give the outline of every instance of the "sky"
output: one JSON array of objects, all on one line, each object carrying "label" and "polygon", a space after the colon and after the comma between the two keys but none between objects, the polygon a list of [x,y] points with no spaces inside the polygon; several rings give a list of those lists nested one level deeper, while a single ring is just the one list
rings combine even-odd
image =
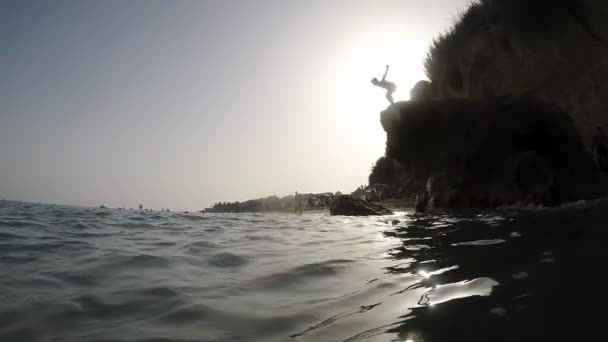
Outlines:
[{"label": "sky", "polygon": [[381,77],[386,64],[391,65],[387,79],[397,84],[396,100],[408,100],[411,87],[424,77],[423,58],[433,37],[448,29],[470,0],[371,0],[367,1],[197,0],[156,1],[152,0],[56,1],[0,0],[0,199],[91,206],[137,207],[198,210],[220,201],[233,201],[299,192],[350,192],[366,182],[373,162],[384,153],[385,137],[378,115],[387,105],[383,90],[370,84],[371,77]]}]

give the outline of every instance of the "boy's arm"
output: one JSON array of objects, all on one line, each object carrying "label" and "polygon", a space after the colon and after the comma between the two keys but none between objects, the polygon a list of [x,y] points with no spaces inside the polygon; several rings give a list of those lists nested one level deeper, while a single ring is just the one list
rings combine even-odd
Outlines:
[{"label": "boy's arm", "polygon": [[388,73],[389,67],[389,65],[386,65],[386,68],[385,73],[382,79],[383,80],[385,80]]}]

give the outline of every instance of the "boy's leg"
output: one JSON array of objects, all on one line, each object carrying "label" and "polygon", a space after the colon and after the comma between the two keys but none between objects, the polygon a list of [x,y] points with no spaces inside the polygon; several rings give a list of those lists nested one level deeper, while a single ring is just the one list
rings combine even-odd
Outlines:
[{"label": "boy's leg", "polygon": [[386,93],[386,97],[388,101],[392,104],[394,103],[392,95],[392,94],[390,91]]}]

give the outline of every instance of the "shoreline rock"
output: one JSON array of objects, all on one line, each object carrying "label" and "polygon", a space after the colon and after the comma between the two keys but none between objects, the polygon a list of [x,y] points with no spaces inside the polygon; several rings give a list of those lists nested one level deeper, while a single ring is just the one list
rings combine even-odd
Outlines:
[{"label": "shoreline rock", "polygon": [[379,205],[374,204],[364,200],[348,195],[338,195],[332,202],[329,207],[330,215],[357,216],[389,215],[394,214],[391,210]]}]

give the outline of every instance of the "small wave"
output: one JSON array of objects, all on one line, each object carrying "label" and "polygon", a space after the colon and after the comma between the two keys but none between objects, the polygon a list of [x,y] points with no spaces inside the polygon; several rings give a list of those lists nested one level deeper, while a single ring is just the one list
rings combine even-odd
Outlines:
[{"label": "small wave", "polygon": [[49,278],[35,277],[30,278],[14,280],[3,281],[3,286],[5,286],[22,289],[37,289],[35,290],[44,289],[46,290],[51,289],[59,289],[63,287],[61,283],[55,279]]},{"label": "small wave", "polygon": [[149,228],[150,224],[145,220],[134,219],[126,222],[109,223],[106,225],[114,227],[133,229],[142,228]]},{"label": "small wave", "polygon": [[481,246],[494,245],[506,242],[506,240],[502,239],[487,239],[485,240],[478,240],[474,241],[462,242],[452,244],[452,246]]},{"label": "small wave", "polygon": [[81,230],[91,227],[87,224],[83,223],[80,219],[74,218],[67,218],[69,219],[65,219],[54,221],[54,224],[58,227],[67,227]]},{"label": "small wave", "polygon": [[343,312],[330,317],[317,324],[312,326],[301,332],[293,334],[288,337],[294,338],[302,336],[307,334],[311,332],[332,324],[337,321],[354,315],[364,313],[373,309],[378,306],[382,305],[384,303],[376,303],[369,305],[363,305],[356,309],[352,310],[348,312]]},{"label": "small wave", "polygon": [[165,266],[169,264],[169,260],[167,258],[153,255],[145,254],[139,254],[124,261],[122,264],[126,266],[135,267],[149,267],[154,268],[162,266]]},{"label": "small wave", "polygon": [[5,220],[0,220],[0,226],[4,226],[17,228],[32,227],[44,228],[47,226],[46,225],[36,222],[28,220],[11,220],[3,219]]},{"label": "small wave", "polygon": [[208,241],[199,241],[188,244],[184,247],[187,248],[217,248],[220,247],[216,244],[212,242]]},{"label": "small wave", "polygon": [[212,242],[208,241],[198,241],[186,245],[182,248],[184,249],[186,254],[193,255],[200,255],[215,249],[219,248],[220,247],[216,244]]},{"label": "small wave", "polygon": [[[0,257],[0,261],[7,263],[18,264],[24,264],[33,262],[38,261],[39,257],[35,256],[27,255],[1,255]],[[0,244],[0,248],[2,248],[2,244]]]},{"label": "small wave", "polygon": [[205,305],[199,304],[194,304],[180,307],[160,317],[159,320],[164,323],[173,324],[189,324],[199,322],[209,318],[211,316],[217,316],[217,310]]},{"label": "small wave", "polygon": [[181,218],[192,221],[209,221],[210,219],[210,218],[206,216],[187,214],[179,214],[178,216]]},{"label": "small wave", "polygon": [[175,290],[169,287],[163,286],[152,286],[154,287],[149,287],[131,288],[131,289],[112,292],[111,294],[116,295],[141,296],[150,297],[157,297],[165,299],[173,297],[179,294]]},{"label": "small wave", "polygon": [[249,235],[245,235],[241,240],[248,241],[271,241],[276,242],[281,241],[279,238],[268,235],[257,235],[247,234]]},{"label": "small wave", "polygon": [[203,230],[206,232],[217,232],[222,231],[225,229],[221,227],[208,227]]},{"label": "small wave", "polygon": [[[110,256],[103,259],[81,273],[75,273],[77,274],[96,275],[98,274],[102,276],[109,272],[110,275],[119,270],[135,269],[137,270],[144,269],[161,269],[170,266],[172,261],[165,257],[147,254],[137,254],[135,255],[130,255]],[[95,259],[91,259],[92,262],[95,262]]]},{"label": "small wave", "polygon": [[50,273],[49,275],[54,277],[59,280],[69,284],[78,286],[83,287],[89,287],[93,286],[97,284],[100,277],[91,272],[83,271],[85,272],[69,271],[62,271],[60,272]]},{"label": "small wave", "polygon": [[[0,240],[13,240],[26,238],[24,236],[16,234],[5,232],[0,232]],[[0,221],[0,225],[2,224]]]},{"label": "small wave", "polygon": [[221,253],[214,255],[210,258],[209,263],[211,265],[224,268],[227,267],[237,267],[245,265],[248,261],[247,259],[241,256],[230,253]]},{"label": "small wave", "polygon": [[88,243],[83,241],[75,240],[70,239],[70,240],[65,239],[60,241],[55,242],[39,243],[0,243],[0,250],[5,251],[32,252],[46,253],[50,252],[65,251],[81,251],[89,249],[92,246]]},{"label": "small wave", "polygon": [[265,277],[258,278],[253,281],[256,288],[273,289],[288,287],[295,284],[317,278],[334,276],[341,272],[346,270],[355,261],[349,260],[343,260],[332,260],[324,262],[303,265],[295,267],[287,271],[273,274]]},{"label": "small wave", "polygon": [[154,315],[160,314],[171,308],[175,304],[170,301],[151,301],[138,298],[129,298],[126,300],[119,300],[104,296],[86,294],[73,298],[68,304],[64,304],[65,308],[59,315],[63,318],[67,318],[74,319],[84,317],[90,317],[95,319],[104,318],[110,318],[115,319],[121,317],[132,319],[143,318],[150,318]]},{"label": "small wave", "polygon": [[93,316],[98,316],[102,313],[108,314],[111,309],[112,309],[110,305],[106,305],[100,297],[92,295],[82,295],[73,299],[68,303],[66,303],[64,308],[59,316],[63,318],[71,318],[81,316],[87,313]]},{"label": "small wave", "polygon": [[86,239],[99,237],[108,235],[110,234],[106,234],[89,232],[82,230],[84,231],[80,231],[64,232],[64,236],[75,238]]},{"label": "small wave", "polygon": [[218,289],[225,288],[227,287],[225,286],[218,286],[209,288],[209,287],[184,286],[183,286],[181,287],[175,287],[171,288],[172,291],[181,295],[192,297],[198,297],[206,295],[211,291]]},{"label": "small wave", "polygon": [[152,241],[148,242],[143,242],[139,244],[146,246],[147,248],[154,249],[154,250],[159,247],[172,247],[172,246],[176,245],[176,243],[171,241]]}]

